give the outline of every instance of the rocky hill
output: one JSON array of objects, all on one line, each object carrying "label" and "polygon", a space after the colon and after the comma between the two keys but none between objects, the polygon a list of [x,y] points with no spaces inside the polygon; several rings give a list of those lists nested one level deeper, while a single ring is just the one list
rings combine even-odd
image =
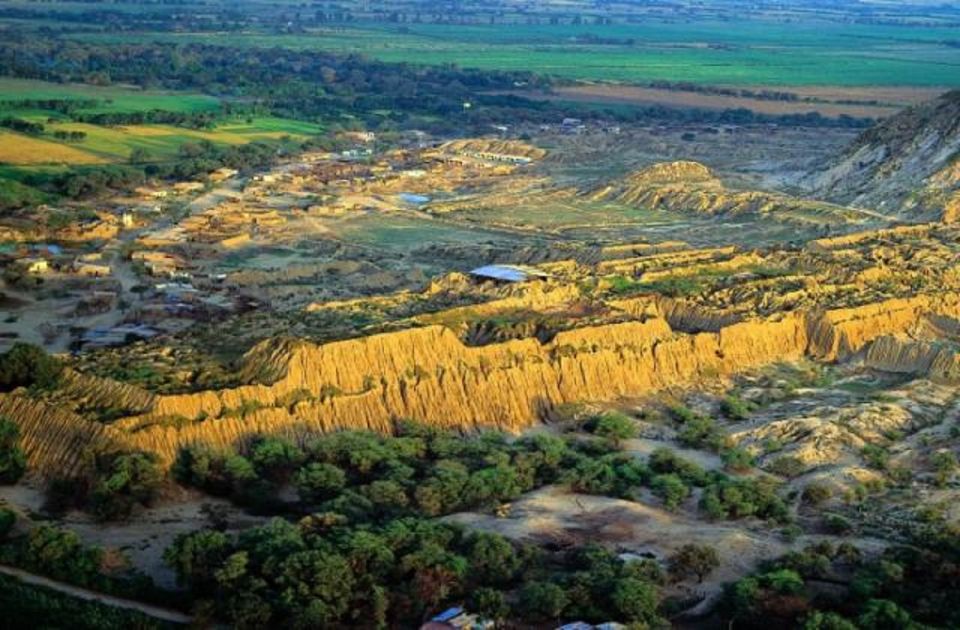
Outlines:
[{"label": "rocky hill", "polygon": [[867,215],[833,204],[796,198],[774,192],[730,189],[705,165],[690,160],[655,164],[589,193],[593,201],[613,201],[630,206],[681,212],[692,212],[711,215],[734,216],[743,214],[764,215],[776,220],[801,224],[856,224],[868,219]]},{"label": "rocky hill", "polygon": [[804,183],[815,195],[838,203],[859,205],[910,218],[955,220],[960,214],[960,89],[945,94],[933,101],[909,108],[863,133],[837,160],[808,176]]}]

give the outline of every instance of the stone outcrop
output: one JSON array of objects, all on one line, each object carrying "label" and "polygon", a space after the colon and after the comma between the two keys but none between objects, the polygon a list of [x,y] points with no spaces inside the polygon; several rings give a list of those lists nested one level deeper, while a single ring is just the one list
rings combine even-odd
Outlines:
[{"label": "stone outcrop", "polygon": [[932,101],[909,108],[864,132],[836,159],[821,169],[808,175],[803,183],[814,193],[836,202],[866,206],[912,218],[942,219],[953,218],[952,210],[948,212],[944,202],[952,193],[960,191],[956,157],[960,148],[960,90],[953,90]]},{"label": "stone outcrop", "polygon": [[592,192],[589,196],[596,201],[611,201],[644,208],[732,216],[742,214],[768,215],[777,220],[799,223],[822,223],[826,221],[844,223],[858,223],[865,219],[864,215],[853,210],[828,203],[800,199],[777,193],[762,191],[741,191],[729,189],[709,168],[696,162],[681,161],[653,165],[629,175],[619,182],[612,183]]},{"label": "stone outcrop", "polygon": [[84,463],[84,458],[93,450],[108,447],[114,443],[107,427],[72,413],[59,406],[42,403],[23,395],[8,394],[0,396],[0,415],[13,419],[20,428],[20,443],[27,456],[30,470],[45,476],[57,476],[68,475],[78,470]]},{"label": "stone outcrop", "polygon": [[[816,312],[801,310],[742,320],[731,313],[714,313],[672,299],[649,297],[611,302],[610,306],[633,316],[635,320],[589,326],[561,332],[546,344],[532,338],[474,347],[465,345],[453,330],[438,324],[320,345],[292,339],[266,340],[247,353],[241,375],[248,386],[179,395],[149,395],[124,386],[104,392],[102,401],[125,401],[126,408],[143,410],[105,426],[13,394],[0,398],[0,411],[25,424],[30,458],[65,471],[78,463],[76,452],[101,445],[143,449],[158,453],[168,464],[183,446],[199,442],[230,447],[260,434],[279,434],[301,441],[314,434],[340,429],[390,430],[397,419],[413,418],[440,426],[464,430],[488,428],[517,432],[540,420],[556,405],[572,402],[609,400],[680,387],[772,363],[809,357],[829,361],[841,360],[865,351],[867,360],[883,370],[920,369],[949,376],[957,371],[952,354],[932,354],[932,347],[900,348],[892,337],[909,333],[926,321],[946,328],[960,313],[960,297],[949,294],[882,301],[857,307]],[[46,422],[53,431],[36,429]]]}]

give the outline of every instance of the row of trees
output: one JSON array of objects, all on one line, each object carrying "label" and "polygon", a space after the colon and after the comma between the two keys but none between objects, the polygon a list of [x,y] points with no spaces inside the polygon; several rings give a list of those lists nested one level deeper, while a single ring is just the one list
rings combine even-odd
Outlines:
[{"label": "row of trees", "polygon": [[[214,450],[201,446],[183,449],[174,467],[174,476],[180,481],[268,514],[282,509],[302,514],[327,510],[357,517],[391,517],[419,514],[437,516],[463,510],[492,508],[546,484],[563,484],[578,492],[631,499],[645,486],[671,510],[677,510],[697,489],[701,489],[700,510],[712,519],[760,518],[786,524],[792,516],[778,493],[780,484],[770,476],[744,478],[708,471],[664,448],[654,451],[646,463],[617,449],[633,432],[634,420],[611,413],[588,424],[594,438],[539,435],[512,441],[498,433],[486,433],[474,440],[415,424],[404,424],[398,436],[346,431],[323,436],[300,448],[281,438],[258,438],[244,454]],[[299,502],[281,502],[279,489],[289,483],[296,489]]]}]

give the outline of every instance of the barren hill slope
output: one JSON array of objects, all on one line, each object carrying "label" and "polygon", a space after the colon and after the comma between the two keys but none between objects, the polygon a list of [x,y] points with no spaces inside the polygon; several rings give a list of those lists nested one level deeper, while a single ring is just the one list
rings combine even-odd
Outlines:
[{"label": "barren hill slope", "polygon": [[862,205],[912,218],[943,218],[952,221],[960,212],[960,90],[953,90],[932,101],[909,108],[866,131],[835,161],[808,176],[805,183],[816,195],[840,203]]}]

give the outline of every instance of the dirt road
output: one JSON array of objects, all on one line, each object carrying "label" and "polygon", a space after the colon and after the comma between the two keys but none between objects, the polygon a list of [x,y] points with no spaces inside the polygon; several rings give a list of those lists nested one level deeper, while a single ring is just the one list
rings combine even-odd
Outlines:
[{"label": "dirt road", "polygon": [[44,587],[79,599],[96,602],[112,607],[136,611],[153,618],[172,623],[187,625],[192,622],[192,618],[177,611],[135,601],[100,593],[54,580],[11,567],[0,565],[0,573],[14,578],[27,584]]}]

